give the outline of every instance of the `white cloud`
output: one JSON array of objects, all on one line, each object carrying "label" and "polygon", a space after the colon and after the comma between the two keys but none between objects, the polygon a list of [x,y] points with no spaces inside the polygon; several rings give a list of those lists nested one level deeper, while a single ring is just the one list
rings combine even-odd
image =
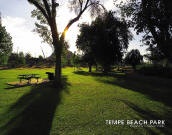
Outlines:
[{"label": "white cloud", "polygon": [[3,18],[2,19],[2,25],[6,27],[6,29],[10,34],[12,36],[12,40],[14,45],[13,46],[13,50],[14,52],[19,51],[23,51],[25,53],[29,52],[30,53],[34,56],[42,55],[41,46],[45,52],[45,55],[48,56],[51,54],[51,47],[48,47],[50,46],[44,43],[41,43],[41,39],[38,34],[32,32],[33,28],[30,24],[29,20],[23,19],[25,18],[13,17],[8,16]]}]

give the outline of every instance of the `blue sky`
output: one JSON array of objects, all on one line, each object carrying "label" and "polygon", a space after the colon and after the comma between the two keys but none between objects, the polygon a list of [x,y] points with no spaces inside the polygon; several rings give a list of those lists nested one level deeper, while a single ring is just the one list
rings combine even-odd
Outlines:
[{"label": "blue sky", "polygon": [[31,5],[26,1],[28,0],[7,0],[9,1],[5,0],[0,0],[0,9],[4,16],[8,16],[6,15],[13,17],[17,17],[15,16],[20,17],[26,17],[30,15],[30,10],[33,9]]},{"label": "blue sky", "polygon": [[[34,8],[35,7],[31,5],[26,1],[28,0],[0,0],[0,11],[2,15],[2,23],[4,27],[5,25],[8,32],[9,32],[13,39],[13,45],[14,43],[13,52],[22,51],[25,53],[31,53],[33,57],[34,56],[36,57],[42,54],[41,47],[47,57],[52,53],[52,50],[50,46],[42,42],[41,38],[39,37],[37,33],[32,32],[34,28],[34,24],[35,20],[29,16],[32,14],[30,13]],[[60,3],[60,7],[57,11],[57,15],[58,31],[62,31],[69,20],[75,16],[74,12],[70,12],[66,2],[62,1],[65,3]],[[71,51],[75,51],[76,49],[75,44],[76,38],[79,33],[78,27],[77,27],[79,23],[86,22],[91,22],[91,18],[90,18],[88,13],[84,13],[80,20],[71,27],[67,33],[66,38],[70,45],[70,49]],[[130,42],[129,49],[130,50],[134,48],[134,49],[138,48],[143,55],[145,52],[145,47],[140,47],[140,36],[136,36],[134,33],[134,40]],[[104,0],[104,4],[106,8],[110,10],[114,8],[113,4],[113,0]]]}]

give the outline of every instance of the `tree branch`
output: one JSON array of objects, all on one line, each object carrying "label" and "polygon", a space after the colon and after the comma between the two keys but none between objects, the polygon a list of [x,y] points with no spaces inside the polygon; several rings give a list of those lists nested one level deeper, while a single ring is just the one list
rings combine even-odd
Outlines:
[{"label": "tree branch", "polygon": [[[82,10],[82,6],[80,6],[81,9],[78,15],[74,18],[69,21],[69,23],[68,23],[63,31],[62,35],[61,36],[62,40],[63,38],[64,40],[65,34],[68,30],[71,25],[77,21],[78,21],[81,16],[85,11],[88,7],[91,7],[89,6],[96,4],[94,5],[98,5],[101,6],[106,12],[106,10],[103,5],[98,2],[94,3],[90,3],[89,5],[89,1],[91,0],[87,0],[83,9]],[[79,0],[80,4],[82,3],[83,4],[81,0]]]},{"label": "tree branch", "polygon": [[80,11],[82,11],[82,7],[83,1],[81,0],[79,0],[80,6]]},{"label": "tree branch", "polygon": [[47,0],[43,0],[44,5],[46,10],[49,17],[51,17],[50,7],[49,6]]},{"label": "tree branch", "polygon": [[[71,25],[77,21],[78,21],[81,16],[88,7],[89,0],[87,0],[85,5],[83,9],[82,10],[82,6],[80,7],[81,9],[79,13],[75,18],[71,19],[67,25],[66,26],[62,33],[61,38],[63,40],[65,36],[65,34],[68,30]],[[80,0],[80,2],[81,2],[81,1]]]},{"label": "tree branch", "polygon": [[28,0],[28,2],[29,2],[37,7],[42,13],[47,20],[47,22],[49,22],[49,18],[45,10],[37,1],[33,0]]},{"label": "tree branch", "polygon": [[55,17],[56,15],[56,7],[58,7],[60,5],[54,1],[56,0],[52,0],[52,16]]}]

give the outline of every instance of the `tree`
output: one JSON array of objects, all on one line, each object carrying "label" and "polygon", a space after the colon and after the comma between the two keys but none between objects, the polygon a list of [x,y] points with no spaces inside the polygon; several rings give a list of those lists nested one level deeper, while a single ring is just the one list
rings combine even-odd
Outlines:
[{"label": "tree", "polygon": [[163,60],[164,58],[165,60],[165,56],[164,55],[157,47],[153,46],[149,45],[151,46],[146,50],[150,52],[150,53],[143,55],[149,60],[156,66],[158,62]]},{"label": "tree", "polygon": [[0,64],[6,64],[8,63],[8,59],[12,51],[13,44],[12,42],[12,38],[8,32],[6,31],[5,27],[1,26],[1,23],[0,25]]},{"label": "tree", "polygon": [[27,63],[32,57],[33,56],[29,53],[27,53],[26,52],[25,57]]},{"label": "tree", "polygon": [[85,53],[81,58],[81,62],[83,63],[87,63],[88,64],[89,72],[92,72],[92,66],[95,65],[96,65],[96,60],[95,62],[94,54],[90,52],[89,53]]},{"label": "tree", "polygon": [[143,38],[143,40],[145,40],[147,45],[151,45],[153,44],[156,46],[153,48],[158,48],[164,55],[168,60],[172,61],[172,44],[171,46],[172,40],[172,12],[171,8],[172,6],[172,2],[169,0],[130,0],[126,3],[122,3],[117,6],[121,9],[123,17],[129,17],[130,19],[129,21],[132,27],[134,27],[137,31],[137,33],[141,33],[144,32],[145,34]]},{"label": "tree", "polygon": [[123,54],[124,51],[128,48],[128,44],[129,40],[132,37],[124,20],[122,21],[121,21],[117,18],[113,16],[115,15],[111,12],[107,12],[109,13],[106,13],[102,16],[97,17],[95,21],[93,21],[91,25],[81,25],[81,29],[80,30],[81,34],[78,36],[77,43],[77,47],[81,50],[82,50],[85,55],[89,55],[89,57],[93,58],[90,60],[96,60],[96,62],[100,64],[103,68],[103,72],[106,73],[111,70],[110,69],[111,65],[112,65],[121,61]]},{"label": "tree", "polygon": [[57,87],[60,83],[61,85],[61,58],[62,50],[64,43],[65,34],[72,24],[79,20],[83,13],[89,8],[91,8],[92,12],[91,12],[93,16],[94,13],[98,13],[100,10],[99,6],[103,7],[99,2],[99,0],[71,0],[70,3],[71,7],[70,8],[75,11],[76,15],[76,17],[70,20],[64,29],[61,35],[59,33],[57,29],[56,18],[56,8],[59,7],[59,3],[58,3],[54,0],[28,0],[30,3],[34,5],[37,9],[32,11],[32,16],[38,18],[36,19],[40,22],[39,23],[35,22],[36,27],[36,31],[40,34],[41,37],[43,37],[43,41],[44,41],[52,45],[53,45],[54,50],[56,58],[55,73],[55,84]]},{"label": "tree", "polygon": [[138,49],[134,49],[129,52],[127,54],[125,58],[125,63],[132,65],[133,69],[136,70],[136,65],[140,64],[143,60],[143,57],[140,53]]},{"label": "tree", "polygon": [[13,68],[19,65],[18,60],[18,54],[16,53],[11,53],[11,55],[9,57],[8,63],[9,62],[8,66]]},{"label": "tree", "polygon": [[92,27],[90,25],[86,24],[81,24],[80,27],[80,35],[78,35],[76,43],[77,48],[80,50],[82,50],[83,55],[82,57],[82,61],[86,62],[88,64],[89,72],[93,71],[92,70],[92,65],[96,63],[95,60],[94,53],[91,47],[91,44],[93,44],[91,38],[92,40],[92,38],[94,35],[94,33],[92,33]]},{"label": "tree", "polygon": [[27,64],[26,63],[26,61],[29,62],[26,60],[23,52],[18,52],[20,53],[11,53],[11,55],[9,57],[9,62],[8,66],[13,67],[17,67],[23,65]]},{"label": "tree", "polygon": [[25,65],[26,63],[25,57],[23,52],[19,52],[18,57],[18,64]]}]

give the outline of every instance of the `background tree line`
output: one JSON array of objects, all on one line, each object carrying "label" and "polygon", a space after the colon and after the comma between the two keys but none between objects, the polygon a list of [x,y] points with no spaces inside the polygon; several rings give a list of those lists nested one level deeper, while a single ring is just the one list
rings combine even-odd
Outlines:
[{"label": "background tree line", "polygon": [[[34,57],[29,53],[24,54],[23,52],[16,53],[12,52],[8,57],[8,61],[7,59],[6,63],[0,64],[1,66],[5,66],[9,68],[22,67],[51,67],[55,66],[55,59],[53,54],[50,56],[46,58],[45,58],[41,55],[37,56],[39,57]],[[72,61],[74,61],[73,57],[74,59],[74,54],[71,52],[67,50],[62,54],[62,65],[63,67],[68,66],[74,66],[74,62]]]}]

